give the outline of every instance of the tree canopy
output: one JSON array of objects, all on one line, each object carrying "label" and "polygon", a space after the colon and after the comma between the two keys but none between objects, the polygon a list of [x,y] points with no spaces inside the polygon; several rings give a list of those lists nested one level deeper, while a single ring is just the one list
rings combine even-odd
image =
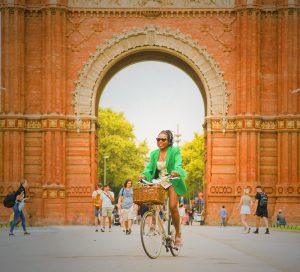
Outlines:
[{"label": "tree canopy", "polygon": [[199,134],[195,133],[194,139],[190,142],[184,144],[181,148],[181,153],[183,160],[183,166],[187,173],[186,183],[188,190],[185,196],[190,199],[195,197],[199,191],[203,190],[204,165],[204,136]]},{"label": "tree canopy", "polygon": [[144,167],[146,159],[146,155],[149,150],[146,141],[139,144],[137,144],[136,138],[133,132],[134,127],[126,119],[123,113],[114,112],[110,108],[102,109],[100,107],[98,115],[99,124],[100,124],[98,144],[99,162],[99,178],[103,184],[104,178],[104,156],[110,156],[106,161],[106,181],[114,190],[118,190],[123,184],[126,179],[130,178],[135,182],[138,176],[142,171]]}]

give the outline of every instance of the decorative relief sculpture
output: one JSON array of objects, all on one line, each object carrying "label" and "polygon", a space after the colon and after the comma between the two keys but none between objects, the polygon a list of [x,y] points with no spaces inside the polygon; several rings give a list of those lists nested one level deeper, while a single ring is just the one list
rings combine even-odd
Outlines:
[{"label": "decorative relief sculpture", "polygon": [[217,194],[232,194],[233,192],[233,190],[231,186],[211,186],[209,190],[210,195]]},{"label": "decorative relief sculpture", "polygon": [[222,24],[223,28],[223,30],[221,33],[217,33],[216,30],[211,28],[209,24],[204,24],[200,26],[200,31],[205,35],[209,35],[212,39],[218,43],[219,43],[221,49],[224,53],[228,53],[234,50],[235,48],[236,47],[226,41],[226,37],[229,35],[233,35],[233,30],[232,32],[234,22],[236,21],[236,17],[235,16],[229,20],[225,21],[225,20],[218,17],[217,16],[218,21]]},{"label": "decorative relief sculpture", "polygon": [[10,128],[14,128],[15,126],[16,120],[14,119],[8,119],[7,122],[7,127]]},{"label": "decorative relief sculpture", "polygon": [[103,25],[99,22],[97,22],[89,26],[90,31],[86,34],[85,31],[81,31],[81,27],[84,22],[87,18],[86,17],[77,19],[78,20],[71,18],[73,17],[69,16],[67,17],[68,21],[68,24],[69,28],[67,33],[66,36],[69,40],[69,44],[68,48],[72,50],[74,52],[79,52],[81,49],[83,44],[89,40],[93,35],[103,31]]},{"label": "decorative relief sculpture", "polygon": [[31,129],[40,129],[42,126],[41,120],[27,120],[26,123],[26,128]]}]

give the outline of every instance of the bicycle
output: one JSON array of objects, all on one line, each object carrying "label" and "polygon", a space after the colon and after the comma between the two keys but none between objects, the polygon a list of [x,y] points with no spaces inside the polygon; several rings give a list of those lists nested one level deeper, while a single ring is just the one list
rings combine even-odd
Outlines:
[{"label": "bicycle", "polygon": [[[165,224],[161,218],[159,212],[159,206],[155,205],[150,202],[145,204],[150,204],[150,209],[145,212],[141,220],[140,231],[141,240],[143,248],[147,256],[153,259],[157,258],[160,255],[162,246],[165,246],[166,252],[170,251],[173,256],[178,256],[180,252],[180,247],[175,246],[175,228],[172,222],[172,219],[169,212],[168,197],[167,199],[167,218],[166,227],[163,225]],[[167,177],[170,179],[174,179],[175,178]],[[149,187],[149,181],[148,184]]]}]

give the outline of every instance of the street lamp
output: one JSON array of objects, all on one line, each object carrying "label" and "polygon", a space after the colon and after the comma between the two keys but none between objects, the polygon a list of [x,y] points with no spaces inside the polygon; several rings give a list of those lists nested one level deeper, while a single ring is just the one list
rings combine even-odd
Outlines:
[{"label": "street lamp", "polygon": [[104,185],[106,185],[106,159],[110,158],[108,157],[110,156],[103,156],[104,160]]}]

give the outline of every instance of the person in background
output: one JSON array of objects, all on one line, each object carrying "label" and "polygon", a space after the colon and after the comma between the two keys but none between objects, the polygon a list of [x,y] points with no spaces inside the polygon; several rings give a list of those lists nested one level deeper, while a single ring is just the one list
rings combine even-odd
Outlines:
[{"label": "person in background", "polygon": [[225,227],[226,224],[227,212],[225,207],[224,204],[220,210],[220,216],[221,220],[220,225]]},{"label": "person in background", "polygon": [[92,194],[93,203],[94,207],[94,217],[95,231],[98,232],[98,226],[101,225],[101,193],[103,192],[102,187],[102,186],[100,183],[96,185],[95,190]]},{"label": "person in background", "polygon": [[255,198],[256,214],[255,212],[256,218],[256,230],[252,233],[259,234],[260,218],[263,218],[265,225],[266,229],[265,234],[270,234],[268,226],[268,197],[266,193],[262,191],[262,188],[259,184],[257,187],[256,185],[256,190],[257,194],[256,194]]},{"label": "person in background", "polygon": [[246,233],[250,233],[251,229],[247,221],[247,219],[250,214],[250,208],[252,204],[252,201],[249,195],[250,190],[249,189],[248,187],[244,189],[244,195],[242,196],[241,197],[239,205],[240,209],[241,219],[243,225]]},{"label": "person in background", "polygon": [[285,226],[286,224],[286,220],[284,215],[281,209],[280,210],[279,208],[278,213],[276,217],[276,224],[277,228],[279,226]]},{"label": "person in background", "polygon": [[113,206],[114,198],[114,193],[110,191],[110,187],[107,183],[105,186],[104,184],[104,189],[102,193],[101,194],[101,198],[102,216],[102,223],[101,232],[105,232],[106,217],[108,217],[109,225],[109,232],[111,232],[112,222],[112,213],[114,205]]},{"label": "person in background", "polygon": [[180,224],[183,224],[184,217],[186,212],[183,204],[180,204],[179,210],[180,220]]},{"label": "person in background", "polygon": [[10,231],[9,235],[11,236],[15,234],[13,232],[19,218],[21,218],[22,226],[25,235],[31,234],[27,231],[26,226],[26,221],[24,213],[24,209],[25,201],[26,200],[28,199],[26,191],[27,186],[28,188],[28,183],[25,179],[20,182],[20,185],[16,193],[16,201],[13,207],[14,217],[14,218],[10,226]]},{"label": "person in background", "polygon": [[124,223],[125,231],[125,235],[130,235],[132,231],[131,228],[134,215],[133,196],[132,180],[128,179],[124,182],[124,187],[120,190],[119,197],[119,205],[121,208],[121,216]]},{"label": "person in background", "polygon": [[194,217],[194,209],[192,207],[188,210],[188,215],[189,219],[188,223],[189,221],[189,225],[193,226],[192,225]]}]

